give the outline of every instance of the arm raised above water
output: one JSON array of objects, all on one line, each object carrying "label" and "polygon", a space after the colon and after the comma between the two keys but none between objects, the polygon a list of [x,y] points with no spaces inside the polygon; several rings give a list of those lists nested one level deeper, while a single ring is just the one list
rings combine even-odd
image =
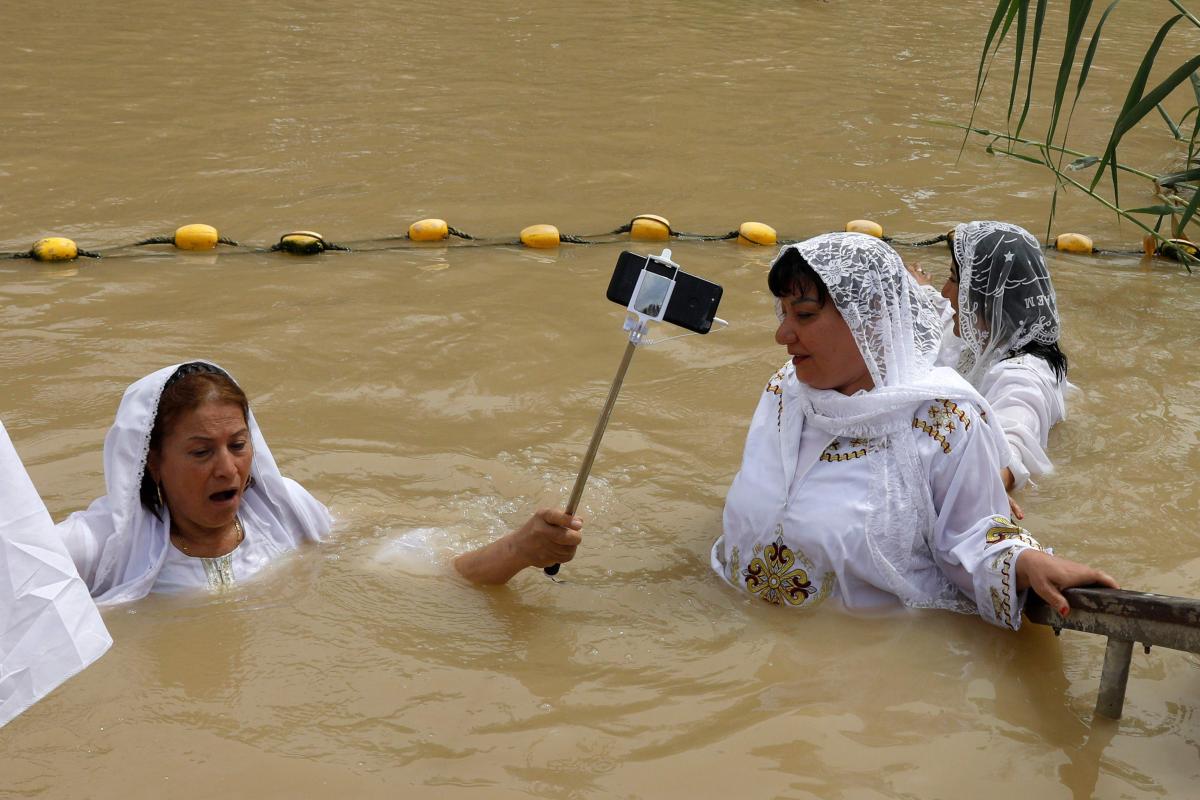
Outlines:
[{"label": "arm raised above water", "polygon": [[529,567],[544,567],[572,560],[581,541],[582,520],[557,509],[540,509],[518,529],[486,545],[458,556],[452,561],[457,572],[471,582],[486,585],[503,585],[520,571]]}]

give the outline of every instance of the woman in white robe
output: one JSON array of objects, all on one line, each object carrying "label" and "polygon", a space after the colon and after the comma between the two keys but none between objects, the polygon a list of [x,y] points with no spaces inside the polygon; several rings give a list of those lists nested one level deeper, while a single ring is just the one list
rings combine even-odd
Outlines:
[{"label": "woman in white robe", "polygon": [[[216,590],[242,582],[303,542],[318,541],[331,529],[329,510],[298,483],[281,475],[240,387],[221,367],[200,361],[163,368],[129,386],[104,443],[106,494],[56,527],[98,605],[104,606],[137,600],[152,592],[173,593],[202,588]],[[519,528],[478,549],[457,555],[453,563],[457,572],[475,584],[504,584],[522,570],[571,561],[581,540],[582,519],[556,509],[540,509]],[[167,410],[159,414],[164,397]]]},{"label": "woman in white robe", "polygon": [[942,293],[955,308],[954,337],[948,337],[942,348],[962,350],[957,362],[958,371],[987,399],[1010,447],[1010,458],[1001,471],[1007,490],[1014,491],[1054,469],[1046,451],[1050,428],[1066,418],[1065,392],[1073,388],[1067,381],[1067,358],[1059,347],[1060,327],[1055,294],[1041,248],[1035,238],[1021,227],[1007,223],[984,221],[958,225],[952,237],[952,271]]},{"label": "woman in white robe", "polygon": [[769,380],[750,426],[742,465],[727,496],[721,537],[713,545],[710,564],[730,585],[773,604],[808,610],[831,598],[854,611],[925,606],[978,614],[992,624],[1014,629],[1020,625],[1025,589],[1032,587],[1063,614],[1070,610],[1060,591],[1070,586],[1116,582],[1097,570],[1053,556],[1007,517],[1009,506],[995,466],[1006,444],[999,429],[987,423],[987,405],[977,391],[953,370],[933,367],[941,332],[938,310],[888,245],[871,236],[838,233],[783,247],[768,276],[781,322],[775,338],[793,358]]},{"label": "woman in white robe", "polygon": [[[216,589],[243,581],[264,568],[268,563],[305,541],[318,541],[330,530],[331,520],[327,508],[296,482],[281,475],[242,391],[224,370],[206,362],[193,362],[163,368],[132,384],[126,391],[104,443],[104,469],[107,494],[56,526],[59,533],[98,606],[104,606],[137,600],[152,592],[174,592],[205,587]],[[152,475],[156,466],[161,470],[163,442],[192,414],[214,409],[232,412],[215,428],[210,420],[180,442],[182,458],[193,462],[225,460],[208,478],[208,486],[167,486],[164,475]],[[161,399],[167,386],[192,393],[195,406],[179,414],[169,430],[156,429]],[[200,534],[188,539],[191,529],[212,530],[212,542],[204,542]],[[218,383],[225,395],[210,397]]]}]

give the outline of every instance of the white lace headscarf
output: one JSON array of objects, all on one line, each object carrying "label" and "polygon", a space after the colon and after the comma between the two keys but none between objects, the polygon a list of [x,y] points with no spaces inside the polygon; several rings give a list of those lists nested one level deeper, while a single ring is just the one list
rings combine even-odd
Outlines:
[{"label": "white lace headscarf", "polygon": [[[873,473],[865,529],[870,552],[890,590],[908,606],[945,608],[973,614],[974,606],[935,565],[930,544],[936,518],[931,492],[912,431],[913,415],[921,402],[936,399],[965,401],[986,412],[988,403],[953,369],[933,366],[941,336],[941,321],[936,306],[906,270],[899,255],[881,239],[857,233],[831,233],[782,248],[780,256],[793,247],[821,278],[833,303],[849,327],[874,383],[874,388],[848,396],[834,390],[814,389],[798,381],[790,369],[783,390],[794,397],[807,422],[835,436],[871,438],[878,443],[877,457],[868,458]],[[1009,452],[1000,429],[986,424],[981,434],[991,436],[1000,454]]]},{"label": "white lace headscarf", "polygon": [[966,345],[958,369],[974,385],[978,387],[992,365],[1033,342],[1049,345],[1059,342],[1060,326],[1054,290],[1040,245],[1034,237],[1021,227],[1003,222],[979,221],[957,225],[951,244],[959,275],[958,309],[960,336]]},{"label": "white lace headscarf", "polygon": [[[135,382],[126,391],[104,443],[104,469],[107,494],[93,502],[86,511],[75,512],[56,527],[98,605],[111,605],[139,599],[149,593],[169,551],[170,512],[163,508],[160,520],[141,503],[140,490],[159,401],[166,384],[182,363],[159,370]],[[287,550],[304,541],[318,541],[332,526],[328,510],[302,487],[281,474],[251,411],[247,420],[254,452],[251,469],[254,485],[244,492],[238,514],[248,532],[274,540]]]}]

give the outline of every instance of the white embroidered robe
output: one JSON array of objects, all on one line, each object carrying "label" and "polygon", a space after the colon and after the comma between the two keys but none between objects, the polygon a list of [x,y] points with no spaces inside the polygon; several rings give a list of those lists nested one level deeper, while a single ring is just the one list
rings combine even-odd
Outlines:
[{"label": "white embroidered robe", "polygon": [[[871,494],[869,461],[886,442],[832,436],[809,423],[781,389],[786,367],[769,381],[750,426],[742,465],[727,496],[722,536],[712,545],[711,567],[733,586],[774,604],[809,610],[832,598],[851,611],[899,608],[902,602],[890,591],[868,548],[865,526]],[[998,457],[990,437],[980,434],[984,422],[971,404],[929,399],[912,408],[913,428],[900,434],[914,437],[936,514],[934,528],[917,541],[928,548],[937,566],[990,624],[1018,629],[1024,597],[1016,589],[1015,561],[1024,549],[1038,546],[1029,534],[1008,520],[1009,505],[996,468]]]}]

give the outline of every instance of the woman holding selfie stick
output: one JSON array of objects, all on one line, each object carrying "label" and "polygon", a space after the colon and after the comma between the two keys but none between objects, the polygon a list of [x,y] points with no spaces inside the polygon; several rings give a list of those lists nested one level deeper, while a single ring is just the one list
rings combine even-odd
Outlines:
[{"label": "woman holding selfie stick", "polygon": [[[151,593],[176,593],[194,590],[221,591],[246,581],[293,549],[323,539],[333,523],[326,507],[299,484],[281,474],[240,386],[219,366],[200,360],[159,369],[134,383],[126,391],[104,443],[104,463],[107,494],[59,524],[56,530],[97,605],[106,606],[137,600]],[[521,528],[480,549],[460,556],[456,563],[461,574],[478,583],[503,583],[525,567],[540,567],[571,559],[579,542],[579,520],[548,510],[536,513]]]},{"label": "woman holding selfie stick", "polygon": [[750,426],[742,466],[727,496],[723,534],[712,547],[712,567],[731,585],[774,604],[809,610],[832,597],[848,609],[939,608],[977,614],[994,625],[1018,629],[1027,588],[1033,589],[1062,614],[1070,613],[1062,589],[1095,583],[1117,587],[1104,572],[1054,556],[1008,518],[1009,504],[995,465],[1006,446],[1002,432],[986,420],[987,404],[974,388],[951,369],[934,367],[942,324],[932,300],[909,275],[896,252],[878,238],[838,232],[784,247],[771,268],[767,284],[774,295],[780,322],[775,339],[792,357],[768,382]]}]

